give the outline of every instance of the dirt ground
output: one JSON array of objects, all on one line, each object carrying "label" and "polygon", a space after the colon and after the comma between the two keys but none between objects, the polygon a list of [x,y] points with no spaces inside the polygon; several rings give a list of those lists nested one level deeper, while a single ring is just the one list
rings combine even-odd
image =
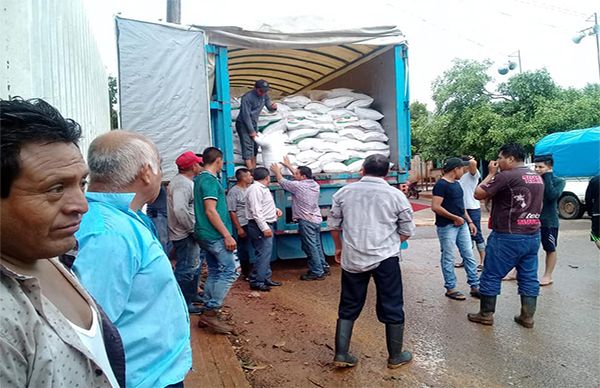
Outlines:
[{"label": "dirt ground", "polygon": [[[301,282],[298,277],[306,271],[305,262],[301,261],[273,263],[273,280],[284,281],[284,287],[273,288],[271,292],[261,293],[251,291],[246,282],[239,280],[234,286],[228,298],[225,312],[230,314],[238,333],[230,339],[250,382],[253,387],[332,387],[345,386],[378,387],[397,386],[400,380],[412,386],[401,370],[391,371],[386,368],[387,353],[385,347],[383,325],[376,321],[373,308],[368,305],[356,324],[351,350],[362,357],[355,369],[337,370],[332,366],[335,327],[337,316],[340,270],[337,266],[332,267],[332,274],[324,281]],[[371,348],[380,348],[373,352]]]}]

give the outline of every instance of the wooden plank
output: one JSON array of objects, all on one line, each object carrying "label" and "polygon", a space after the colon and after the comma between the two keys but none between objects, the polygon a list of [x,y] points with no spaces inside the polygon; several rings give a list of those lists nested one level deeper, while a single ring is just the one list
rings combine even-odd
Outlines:
[{"label": "wooden plank", "polygon": [[197,327],[198,318],[194,317],[191,321],[191,342],[193,358],[193,368],[187,376],[185,380],[185,385],[189,387],[209,387],[213,388],[226,387],[230,387],[251,388],[241,367],[227,336],[215,334],[206,329],[201,329]]}]

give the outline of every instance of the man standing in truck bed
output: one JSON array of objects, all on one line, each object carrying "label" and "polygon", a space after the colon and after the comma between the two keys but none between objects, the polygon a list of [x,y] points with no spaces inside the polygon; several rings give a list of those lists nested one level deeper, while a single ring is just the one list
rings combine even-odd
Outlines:
[{"label": "man standing in truck bed", "polygon": [[258,147],[254,140],[258,131],[258,120],[261,110],[266,106],[269,111],[273,112],[277,110],[276,104],[272,103],[268,95],[269,85],[266,80],[259,80],[255,82],[255,88],[242,96],[239,114],[236,120],[236,129],[239,136],[242,150],[242,157],[248,169],[253,170],[256,166],[256,156],[258,152]]}]

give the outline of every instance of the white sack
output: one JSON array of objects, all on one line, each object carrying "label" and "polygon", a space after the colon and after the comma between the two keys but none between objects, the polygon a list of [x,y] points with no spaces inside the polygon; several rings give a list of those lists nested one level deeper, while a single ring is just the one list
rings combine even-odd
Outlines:
[{"label": "white sack", "polygon": [[283,134],[285,131],[287,127],[287,120],[283,119],[276,122],[270,124],[263,129],[262,132],[263,135],[270,135],[276,133]]},{"label": "white sack", "polygon": [[342,163],[338,162],[331,162],[329,163],[323,164],[322,168],[325,173],[344,172],[349,172],[348,166]]},{"label": "white sack", "polygon": [[288,131],[289,141],[292,142],[298,142],[304,139],[312,137],[319,133],[319,130],[315,128],[302,128],[300,129]]},{"label": "white sack", "polygon": [[295,109],[299,109],[303,108],[312,101],[311,100],[311,99],[307,97],[299,95],[294,95],[296,96],[291,96],[283,98],[282,102],[290,107],[290,108]]},{"label": "white sack", "polygon": [[384,116],[384,115],[376,110],[373,109],[356,107],[354,111],[360,119],[379,120],[381,120]]},{"label": "white sack", "polygon": [[341,135],[335,132],[331,132],[325,131],[326,132],[321,132],[317,134],[317,138],[332,141],[336,141],[341,140]]},{"label": "white sack", "polygon": [[279,136],[276,134],[271,134],[270,136],[266,136],[261,134],[257,134],[255,141],[261,148],[262,154],[262,165],[268,168],[274,163],[279,163],[283,161],[284,153],[284,140],[283,136]]},{"label": "white sack", "polygon": [[349,172],[358,172],[361,170],[364,163],[364,159],[360,159],[352,163],[347,166]]},{"label": "white sack", "polygon": [[341,162],[348,159],[348,154],[346,153],[332,152],[328,152],[318,158],[318,161],[322,163],[324,166],[326,163],[335,162]]},{"label": "white sack", "polygon": [[239,109],[232,109],[231,112],[231,117],[232,121],[236,121],[238,116],[239,116]]},{"label": "white sack", "polygon": [[324,154],[322,152],[318,152],[311,149],[309,150],[302,151],[295,155],[297,161],[305,164],[309,164],[312,163]]},{"label": "white sack", "polygon": [[331,108],[342,108],[348,106],[354,99],[353,97],[349,96],[339,96],[341,97],[332,98],[328,98],[323,100],[322,103],[327,106]]},{"label": "white sack", "polygon": [[288,118],[287,123],[287,128],[290,130],[296,130],[304,128],[315,128],[316,124],[314,121],[306,119],[298,119]]},{"label": "white sack", "polygon": [[324,114],[333,109],[321,103],[315,102],[311,102],[304,107],[304,109],[310,112],[320,114]]},{"label": "white sack", "polygon": [[310,168],[313,174],[317,174],[322,172],[321,164],[319,161],[315,161],[315,162],[308,164],[307,167]]},{"label": "white sack", "polygon": [[342,140],[337,143],[339,146],[349,150],[366,151],[367,149],[366,145],[362,142],[355,139],[346,139]]},{"label": "white sack", "polygon": [[348,105],[346,109],[353,110],[356,108],[369,108],[373,102],[373,98],[366,96],[368,98],[362,99],[357,99],[353,102]]},{"label": "white sack", "polygon": [[368,130],[373,131],[377,131],[383,133],[385,132],[383,128],[379,122],[373,120],[367,119],[363,119],[358,121],[357,125]]},{"label": "white sack", "polygon": [[323,142],[324,141],[319,139],[313,138],[306,138],[301,140],[297,143],[297,147],[302,151],[312,149],[319,144]]},{"label": "white sack", "polygon": [[372,142],[368,142],[364,143],[367,151],[374,150],[389,150],[389,145],[382,142],[378,142],[374,141]]},{"label": "white sack", "polygon": [[330,90],[328,93],[328,98],[334,98],[342,96],[352,96],[354,93],[352,89],[344,88],[337,88]]},{"label": "white sack", "polygon": [[309,98],[314,101],[320,101],[324,99],[329,97],[330,91],[320,90],[312,90],[308,92],[308,94]]}]

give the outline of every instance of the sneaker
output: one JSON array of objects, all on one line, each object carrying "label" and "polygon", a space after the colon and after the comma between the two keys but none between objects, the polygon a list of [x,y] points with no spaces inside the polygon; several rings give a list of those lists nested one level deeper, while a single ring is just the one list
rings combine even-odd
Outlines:
[{"label": "sneaker", "polygon": [[196,303],[200,304],[204,303],[203,296],[199,294],[195,294],[191,299],[191,303]]},{"label": "sneaker", "polygon": [[319,276],[313,273],[307,273],[302,275],[301,275],[300,279],[306,281],[325,280],[326,276],[325,274]]}]

